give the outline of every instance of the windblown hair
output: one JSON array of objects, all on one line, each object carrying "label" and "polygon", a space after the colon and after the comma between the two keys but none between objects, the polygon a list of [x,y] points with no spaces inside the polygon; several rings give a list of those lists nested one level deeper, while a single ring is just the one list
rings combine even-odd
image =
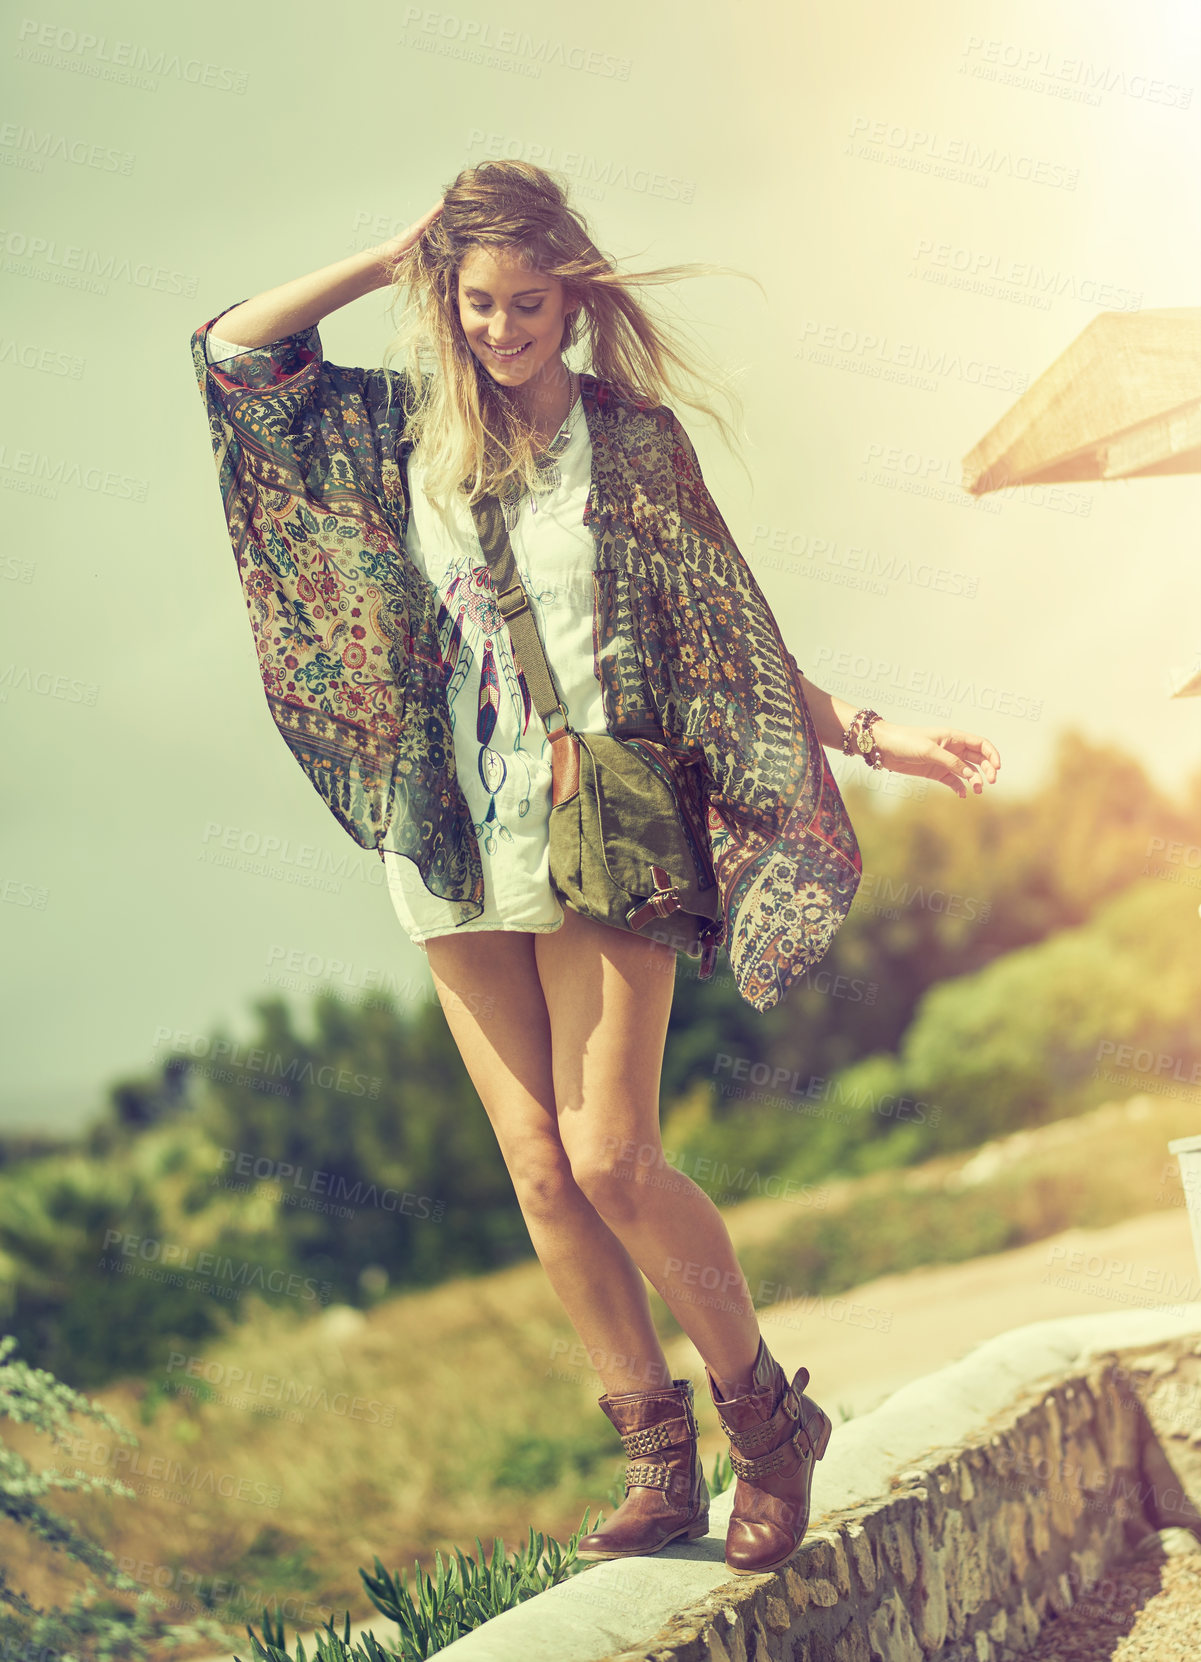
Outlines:
[{"label": "windblown hair", "polygon": [[704,361],[708,355],[698,346],[683,347],[683,331],[654,320],[636,292],[640,286],[671,283],[685,276],[726,274],[730,268],[700,263],[662,267],[640,273],[623,273],[597,248],[582,217],[551,174],[527,161],[486,161],[463,170],[444,194],[442,210],[412,246],[392,261],[393,312],[400,311],[400,324],[384,355],[385,363],[402,353],[407,438],[420,447],[426,492],[436,504],[460,489],[472,498],[518,479],[532,491],[547,487],[536,472],[536,459],[543,447],[510,391],[496,383],[471,350],[460,322],[458,292],[459,266],[473,248],[510,251],[533,272],[558,278],[565,284],[564,307],[569,313],[560,347],[570,368],[590,372],[628,399],[652,407],[676,399],[713,418],[728,443],[734,435],[731,424],[704,395],[716,383],[740,419],[742,405],[719,368],[698,376],[685,353]]}]

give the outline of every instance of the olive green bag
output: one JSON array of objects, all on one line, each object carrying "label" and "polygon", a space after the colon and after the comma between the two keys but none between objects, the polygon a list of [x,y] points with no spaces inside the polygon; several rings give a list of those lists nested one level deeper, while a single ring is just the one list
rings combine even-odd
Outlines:
[{"label": "olive green bag", "polygon": [[[551,882],[562,901],[576,911],[611,926],[631,930],[666,943],[701,960],[698,979],[710,978],[726,931],[716,881],[707,847],[704,798],[696,758],[682,756],[660,740],[638,735],[624,739],[605,733],[577,733],[570,727],[512,553],[501,506],[495,496],[484,495],[471,506],[499,610],[508,624],[514,652],[551,743],[552,779],[549,862]],[[552,732],[547,719],[558,710],[563,724]]]}]

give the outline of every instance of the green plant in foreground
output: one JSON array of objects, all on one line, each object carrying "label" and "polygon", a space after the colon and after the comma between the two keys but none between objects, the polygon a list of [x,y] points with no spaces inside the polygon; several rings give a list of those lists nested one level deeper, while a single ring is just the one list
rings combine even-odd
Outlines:
[{"label": "green plant in foreground", "polygon": [[[111,1662],[148,1657],[150,1643],[174,1645],[210,1641],[228,1644],[227,1631],[207,1618],[187,1626],[164,1626],[151,1620],[148,1607],[160,1607],[160,1598],[120,1570],[114,1557],[73,1523],[50,1510],[43,1498],[53,1490],[102,1492],[136,1499],[134,1491],[112,1477],[75,1471],[69,1475],[52,1466],[36,1473],[23,1456],[0,1440],[0,1515],[96,1576],[111,1591],[138,1595],[133,1609],[102,1595],[94,1579],[66,1608],[40,1609],[13,1585],[0,1565],[0,1655],[16,1658],[54,1656],[57,1662]],[[45,1370],[33,1368],[12,1356],[18,1341],[11,1334],[0,1338],[0,1418],[28,1424],[61,1448],[69,1448],[71,1416],[80,1415],[96,1421],[124,1441],[136,1444],[137,1438],[114,1417]]]},{"label": "green plant in foreground", "polygon": [[[316,1636],[312,1662],[422,1662],[470,1631],[529,1598],[593,1565],[577,1559],[579,1538],[604,1520],[600,1511],[595,1525],[589,1525],[589,1509],[566,1544],[534,1532],[532,1525],[525,1546],[507,1555],[496,1537],[490,1560],[477,1535],[477,1557],[468,1558],[456,1547],[453,1559],[436,1552],[434,1573],[426,1572],[415,1562],[411,1589],[407,1572],[389,1573],[377,1554],[373,1572],[359,1571],[371,1602],[399,1629],[399,1643],[384,1645],[369,1631],[351,1644],[349,1612],[344,1617],[342,1636],[338,1635],[332,1615]],[[264,1607],[261,1637],[248,1623],[247,1630],[253,1648],[250,1662],[310,1662],[302,1640],[297,1639],[295,1658],[288,1652],[283,1621]],[[728,1452],[717,1454],[709,1480],[710,1495],[720,1494],[734,1479]],[[608,1495],[615,1507],[624,1496],[624,1478],[619,1476]]]},{"label": "green plant in foreground", "polygon": [[[560,1582],[577,1569],[576,1548],[589,1523],[586,1511],[583,1522],[565,1546],[530,1529],[527,1544],[509,1555],[496,1537],[490,1561],[477,1535],[478,1558],[466,1557],[458,1547],[446,1562],[438,1551],[433,1574],[414,1564],[414,1584],[410,1590],[408,1573],[390,1573],[376,1555],[373,1572],[359,1570],[371,1602],[399,1629],[399,1644],[385,1647],[370,1633],[350,1646],[348,1613],[339,1639],[331,1616],[316,1639],[319,1662],[420,1662],[498,1614]],[[254,1662],[293,1662],[285,1645],[282,1617],[273,1624],[269,1610],[264,1609],[262,1640],[248,1624]],[[306,1662],[303,1641],[297,1641],[296,1662]]]}]

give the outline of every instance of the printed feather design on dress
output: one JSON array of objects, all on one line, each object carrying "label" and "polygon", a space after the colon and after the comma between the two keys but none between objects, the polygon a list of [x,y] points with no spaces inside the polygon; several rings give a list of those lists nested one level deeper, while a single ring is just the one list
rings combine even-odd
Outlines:
[{"label": "printed feather design on dress", "polygon": [[466,609],[465,603],[460,605],[457,614],[452,617],[448,603],[453,602],[460,579],[456,578],[450,586],[444,599],[440,597],[437,608],[436,618],[443,659],[453,671],[457,662],[462,640],[462,622]]},{"label": "printed feather design on dress", "polygon": [[[533,713],[532,699],[523,672],[517,664],[506,632],[505,644],[509,649],[499,654],[506,686],[515,709],[521,712],[520,728],[513,734],[511,760],[522,760],[526,770],[525,793],[517,802],[517,814],[523,818],[530,812],[532,771],[530,756],[540,754],[547,741],[543,724]],[[528,733],[532,715],[537,727],[532,749],[528,752],[521,739]]]},{"label": "printed feather design on dress", "polygon": [[493,643],[487,640],[481,663],[476,734],[481,746],[487,746],[495,728],[499,712],[499,685],[496,670]]},{"label": "printed feather design on dress", "polygon": [[532,698],[523,672],[513,656],[510,648],[508,653],[502,655],[503,674],[515,706],[521,712],[520,731],[515,739],[515,744],[519,749],[521,738],[528,732],[533,709]]},{"label": "printed feather design on dress", "polygon": [[513,834],[497,817],[495,796],[504,783],[507,769],[503,755],[490,747],[489,742],[495,730],[500,710],[500,691],[492,640],[488,638],[481,661],[476,734],[480,747],[477,764],[481,781],[490,794],[489,806],[483,822],[475,826],[477,834],[483,833],[485,846],[490,854],[493,850],[497,833],[509,842]]}]

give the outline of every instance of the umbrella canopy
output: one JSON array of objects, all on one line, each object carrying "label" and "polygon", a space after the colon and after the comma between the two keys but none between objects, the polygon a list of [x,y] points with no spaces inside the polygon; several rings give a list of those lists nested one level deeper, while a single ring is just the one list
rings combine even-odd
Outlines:
[{"label": "umbrella canopy", "polygon": [[1201,307],[1100,313],[963,460],[963,486],[973,495],[1023,484],[1112,479],[1201,472]]}]

